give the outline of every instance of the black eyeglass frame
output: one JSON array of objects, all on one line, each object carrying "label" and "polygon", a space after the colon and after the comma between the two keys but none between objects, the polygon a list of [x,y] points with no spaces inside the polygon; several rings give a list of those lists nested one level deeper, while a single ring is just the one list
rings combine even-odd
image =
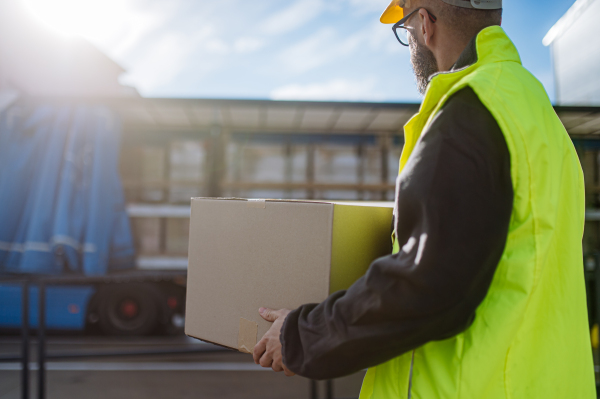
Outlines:
[{"label": "black eyeglass frame", "polygon": [[404,46],[409,46],[409,43],[404,43],[400,38],[397,32],[398,29],[402,28],[408,31],[408,28],[404,26],[410,17],[423,8],[427,12],[430,20],[433,24],[437,21],[437,17],[430,12],[426,8],[420,7],[411,12],[396,23],[391,27],[398,41]]}]

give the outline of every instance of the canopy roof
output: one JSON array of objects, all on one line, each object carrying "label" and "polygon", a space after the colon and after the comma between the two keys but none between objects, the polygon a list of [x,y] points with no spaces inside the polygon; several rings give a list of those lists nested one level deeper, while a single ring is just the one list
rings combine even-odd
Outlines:
[{"label": "canopy roof", "polygon": [[[210,133],[212,129],[217,128],[233,132],[349,134],[353,133],[386,134],[401,134],[403,126],[418,110],[420,104],[408,103],[339,102],[283,101],[261,100],[199,99],[139,98],[117,98],[115,99],[77,99],[76,101],[87,103],[102,103],[114,109],[123,119],[125,136],[130,132],[163,132]],[[584,107],[556,106],[555,110],[570,134],[575,138],[600,138],[600,107]],[[52,101],[75,101],[72,99],[52,99]]]}]

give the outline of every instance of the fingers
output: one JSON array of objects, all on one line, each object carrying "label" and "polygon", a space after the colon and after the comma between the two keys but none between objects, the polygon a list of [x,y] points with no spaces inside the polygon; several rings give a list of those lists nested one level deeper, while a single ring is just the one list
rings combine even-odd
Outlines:
[{"label": "fingers", "polygon": [[273,363],[273,360],[272,353],[268,351],[266,351],[262,356],[259,361],[259,364],[263,367],[271,367]]},{"label": "fingers", "polygon": [[289,377],[294,376],[295,374],[295,373],[289,370],[286,366],[282,364],[283,370],[285,375]]},{"label": "fingers", "polygon": [[272,370],[276,372],[280,372],[284,370],[281,353],[280,352],[276,352],[273,357],[273,362],[271,366]]},{"label": "fingers", "polygon": [[284,370],[282,365],[281,361],[274,361],[271,366],[272,370],[276,372],[280,372]]},{"label": "fingers", "polygon": [[259,364],[259,362],[261,358],[266,350],[266,341],[263,337],[255,346],[253,352],[253,358],[256,364]]},{"label": "fingers", "polygon": [[277,360],[274,360],[271,366],[271,367],[275,372],[279,372],[283,371],[286,376],[290,377],[295,375],[295,373],[288,369],[282,362],[281,358]]},{"label": "fingers", "polygon": [[284,365],[283,362],[282,356],[280,351],[279,351],[275,353],[274,354],[272,358],[273,360],[271,366],[271,367],[275,372],[279,372],[284,371],[284,374],[289,377],[296,375]]},{"label": "fingers", "polygon": [[267,321],[272,322],[274,322],[279,316],[279,312],[272,309],[266,308],[262,308],[262,306],[259,310],[260,315]]}]

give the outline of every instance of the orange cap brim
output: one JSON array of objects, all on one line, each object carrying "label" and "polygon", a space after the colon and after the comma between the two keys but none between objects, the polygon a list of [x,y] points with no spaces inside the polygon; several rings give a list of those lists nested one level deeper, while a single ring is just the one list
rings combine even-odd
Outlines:
[{"label": "orange cap brim", "polygon": [[392,24],[397,22],[403,18],[404,16],[403,8],[399,6],[400,0],[392,0],[389,5],[383,13],[380,18],[380,22],[384,24]]}]

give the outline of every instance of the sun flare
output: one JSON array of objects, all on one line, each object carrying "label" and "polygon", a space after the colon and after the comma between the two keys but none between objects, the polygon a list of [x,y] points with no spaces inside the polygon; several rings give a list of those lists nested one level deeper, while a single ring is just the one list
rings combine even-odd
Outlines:
[{"label": "sun flare", "polygon": [[113,37],[122,26],[126,25],[129,12],[127,6],[128,2],[123,0],[23,0],[27,7],[40,22],[60,34],[67,37],[80,36],[94,42],[103,42]]}]

